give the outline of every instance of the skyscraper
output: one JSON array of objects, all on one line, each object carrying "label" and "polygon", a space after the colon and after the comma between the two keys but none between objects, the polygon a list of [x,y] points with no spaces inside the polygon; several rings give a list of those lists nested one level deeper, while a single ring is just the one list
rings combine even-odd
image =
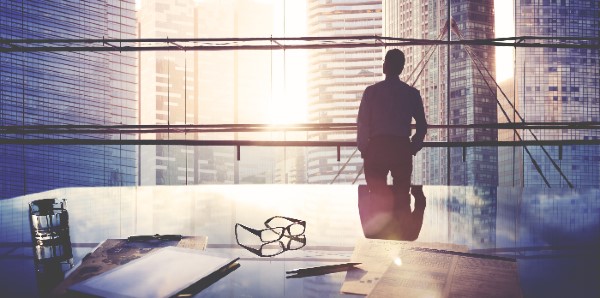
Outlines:
[{"label": "skyscraper", "polygon": [[[406,67],[400,78],[419,89],[424,102],[426,117],[429,124],[448,124],[452,125],[496,123],[496,109],[495,91],[488,88],[484,79],[494,86],[493,78],[486,74],[495,72],[494,47],[451,45],[449,58],[447,46],[412,46],[400,48],[406,53]],[[413,183],[425,184],[478,185],[497,185],[497,149],[493,147],[471,147],[469,148],[452,148],[448,154],[447,148],[425,148],[415,158],[413,170]],[[384,36],[402,38],[439,39],[447,40],[447,1],[441,0],[402,1],[384,0],[383,5]],[[493,1],[460,0],[451,2],[452,40],[463,39],[485,39],[494,37],[494,16]],[[426,141],[476,141],[497,140],[496,130],[476,128],[477,129],[452,128],[447,130],[429,129]],[[448,78],[450,80],[449,97],[447,86]],[[447,65],[448,60],[450,64],[448,77]],[[450,163],[450,175],[448,175],[448,163]]]},{"label": "skyscraper", "polygon": [[[267,51],[247,51],[233,50],[221,52],[205,51],[198,52],[198,77],[199,124],[234,124],[265,123],[272,87],[271,54]],[[274,35],[274,2],[255,0],[231,0],[225,1],[209,0],[198,2],[198,37],[211,38],[236,37],[265,37]],[[198,183],[272,183],[275,158],[271,148],[246,147],[240,148],[240,160],[237,159],[237,149],[230,147],[200,147],[200,160],[203,164],[199,165],[200,177],[205,177]],[[260,136],[246,133],[222,133],[205,135],[204,138],[219,139],[256,139]]]},{"label": "skyscraper", "polygon": [[[599,121],[600,113],[600,65],[598,41],[595,48],[564,48],[550,47],[538,48],[522,47],[516,48],[515,83],[516,98],[510,104],[505,103],[506,109],[511,118],[511,122],[553,122],[566,123]],[[507,148],[502,150],[500,158],[504,160],[500,169],[502,176],[501,182],[506,185],[545,186],[544,178],[551,187],[566,187],[571,183],[574,187],[597,186],[600,181],[600,147],[591,145],[582,146],[527,146],[528,153],[523,146],[514,150]],[[515,36],[524,36],[588,38],[600,38],[600,3],[596,1],[579,0],[545,1],[515,0]],[[544,130],[518,131],[524,140],[534,140],[534,136],[541,140],[594,140],[600,137],[599,131],[589,130]],[[520,140],[515,134],[509,133],[504,139],[511,140]],[[540,171],[536,170],[532,159],[539,163]],[[508,122],[503,116],[499,114],[499,122]],[[551,42],[560,43],[565,41],[553,40]],[[569,43],[591,43],[570,41]]]},{"label": "skyscraper", "polygon": [[[37,52],[33,53],[17,52],[10,53],[0,52],[0,126],[53,125],[102,125],[135,124],[136,117],[135,76],[136,59],[134,54],[114,52]],[[135,148],[131,146],[26,145],[0,145],[0,162],[2,169],[0,176],[0,199],[61,187],[83,186],[134,185],[136,180]],[[0,39],[76,39],[131,38],[135,37],[135,21],[134,0],[121,1],[0,1]],[[41,136],[6,136],[1,137],[33,139]],[[74,136],[43,135],[42,138],[66,138]],[[88,138],[106,139],[112,137],[100,135]]]},{"label": "skyscraper", "polygon": [[[140,60],[140,82],[141,124],[182,125],[199,124],[206,125],[252,123],[262,123],[270,88],[270,52],[233,51],[192,51],[142,52]],[[144,1],[138,14],[139,36],[145,38],[218,38],[272,36],[273,17],[272,4],[254,0],[238,0],[220,1],[158,0],[154,1]],[[235,147],[203,146],[160,145],[156,146],[140,146],[140,184],[151,185],[257,183],[267,183],[272,182],[273,154],[263,148],[245,148],[238,161]],[[175,133],[144,136],[149,138],[166,139],[223,139],[228,140],[241,138],[236,132],[198,134]]]},{"label": "skyscraper", "polygon": [[[197,103],[195,96],[194,72],[195,54],[181,51],[162,52],[158,51],[140,52],[140,83],[139,87],[140,105],[140,124],[182,125],[194,123],[196,115]],[[194,150],[185,146],[157,145],[157,146],[140,146],[140,184],[145,185],[169,185],[186,184],[194,179]],[[174,1],[144,1],[137,15],[140,38],[166,38],[170,36],[178,38],[189,38],[195,36],[195,6],[192,1],[182,0]],[[161,139],[182,139],[187,137],[181,134],[162,133],[154,135],[146,135],[142,137]]]},{"label": "skyscraper", "polygon": [[[310,123],[355,123],[362,94],[366,87],[382,79],[382,49],[372,48],[335,48],[313,50],[309,53],[308,98],[308,117]],[[368,36],[381,35],[382,26],[381,21],[381,1],[357,0],[336,1],[310,0],[308,6],[308,35],[313,36]],[[333,148],[307,148],[307,175],[309,183],[330,183],[335,179],[335,183],[351,183],[356,179],[362,166],[362,160],[355,147],[341,147],[340,161],[337,160],[337,151]],[[308,141],[343,141],[356,140],[355,131],[340,131],[336,132],[308,132]],[[344,170],[340,172],[346,163]]]}]

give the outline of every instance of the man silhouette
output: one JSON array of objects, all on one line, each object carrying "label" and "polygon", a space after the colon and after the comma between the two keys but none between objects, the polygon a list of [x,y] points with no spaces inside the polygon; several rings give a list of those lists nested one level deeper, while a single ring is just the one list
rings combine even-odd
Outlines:
[{"label": "man silhouette", "polygon": [[[383,65],[384,80],[366,88],[361,101],[357,121],[357,145],[363,159],[365,177],[370,194],[370,201],[379,210],[387,210],[387,215],[381,218],[382,224],[403,209],[410,208],[410,190],[412,167],[412,158],[422,147],[427,128],[423,104],[419,91],[400,80],[399,76],[403,70],[405,61],[404,53],[397,48],[387,51]],[[393,178],[393,185],[391,189],[387,186],[387,177],[389,171]],[[411,124],[413,118],[416,123],[416,132],[411,138]]]}]

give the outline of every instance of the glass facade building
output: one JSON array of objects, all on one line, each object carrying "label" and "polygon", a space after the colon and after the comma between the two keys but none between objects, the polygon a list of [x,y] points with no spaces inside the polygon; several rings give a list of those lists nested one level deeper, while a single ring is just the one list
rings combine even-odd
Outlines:
[{"label": "glass facade building", "polygon": [[[135,54],[114,52],[0,52],[0,126],[60,125],[101,125],[136,124],[136,63]],[[136,181],[135,147],[120,145],[92,146],[74,145],[40,145],[28,146],[20,145],[0,145],[0,199],[61,187],[84,186],[133,185]],[[135,38],[135,20],[134,1],[4,1],[0,2],[0,39],[80,39]],[[38,135],[6,135],[2,138],[36,139]],[[94,139],[128,138],[128,136],[84,136]],[[70,135],[43,135],[44,138],[70,138]]]},{"label": "glass facade building", "polygon": [[[140,124],[179,125],[205,125],[259,123],[265,122],[265,112],[268,108],[272,82],[270,78],[272,54],[266,51],[140,51]],[[238,161],[236,148],[229,146],[144,145],[140,147],[140,185],[236,184],[243,183],[273,183],[275,156],[271,148],[246,148]],[[142,2],[138,12],[139,38],[213,38],[259,36],[273,35],[273,4],[255,0],[217,1],[160,0]],[[147,134],[143,138],[163,140],[233,140],[245,138],[255,139],[261,136],[225,132],[205,134],[190,133],[173,133]]]},{"label": "glass facade building", "polygon": [[[443,124],[458,125],[495,123],[497,118],[496,90],[488,88],[487,84],[494,86],[494,78],[486,73],[495,74],[495,52],[492,46],[477,46],[451,45],[449,58],[446,46],[410,46],[400,48],[406,53],[406,66],[400,78],[420,90],[424,102],[426,117],[429,124]],[[413,172],[413,183],[422,184],[439,184],[493,186],[497,185],[497,147],[467,147],[463,148],[451,148],[449,152],[446,148],[426,148],[416,155]],[[384,36],[402,38],[440,39],[447,40],[447,1],[440,0],[404,1],[389,0],[383,2],[383,12]],[[466,39],[494,39],[494,4],[492,0],[479,1],[467,0],[451,1],[450,14],[453,22],[451,40]],[[495,130],[480,128],[454,128],[450,129],[429,129],[425,141],[451,142],[496,141],[498,136]],[[447,60],[450,64],[448,77]],[[450,87],[446,88],[449,80]]]},{"label": "glass facade building", "polygon": [[[338,48],[311,50],[309,54],[308,78],[308,113],[309,123],[355,123],[362,94],[366,87],[383,79],[382,72],[382,51],[377,48]],[[308,36],[368,36],[381,35],[382,25],[382,10],[381,1],[355,0],[338,1],[312,0],[308,2]],[[339,162],[335,148],[324,149],[320,148],[307,148],[307,175],[309,183],[331,183],[335,178],[335,183],[351,183],[357,178],[362,166],[362,160],[355,147],[341,147]],[[308,132],[308,141],[356,141],[356,131],[338,131],[336,132]],[[364,181],[361,174],[358,181]]]},{"label": "glass facade building", "polygon": [[[179,125],[196,123],[197,118],[197,103],[194,83],[195,59],[197,55],[180,51],[175,52],[155,51],[139,52],[139,72],[140,82],[138,90],[140,101],[140,124]],[[139,151],[140,165],[139,169],[140,185],[184,185],[194,180],[194,149],[183,146],[157,145],[155,146],[140,146]],[[195,37],[195,17],[197,13],[194,3],[190,1],[180,0],[178,1],[147,1],[143,2],[137,14],[138,26],[138,33],[140,38],[164,38],[171,36],[186,38]],[[182,134],[170,133],[160,133],[142,136],[146,138],[164,140],[171,138],[185,138]]]},{"label": "glass facade building", "polygon": [[[515,74],[514,82],[516,98],[511,104],[516,110],[507,105],[506,109],[512,118],[510,122],[549,122],[570,123],[600,121],[600,54],[597,46],[589,48],[542,48],[520,47],[516,49]],[[566,187],[571,183],[574,187],[597,186],[600,181],[600,151],[598,146],[589,145],[585,146],[528,146],[531,158],[522,147],[515,150],[511,148],[502,149],[499,158],[503,160],[500,169],[502,185],[546,185],[544,177],[551,187]],[[515,1],[515,36],[594,38],[600,38],[600,5],[599,1],[565,0],[558,1],[519,0]],[[534,136],[541,140],[597,140],[600,136],[597,130],[585,130],[536,129],[529,131],[518,131],[525,140],[534,140]],[[518,140],[514,132],[508,132],[503,136],[503,140]],[[531,160],[536,160],[540,168],[539,172]],[[499,122],[507,122],[507,120],[499,114]],[[566,41],[551,40],[558,43]]]}]

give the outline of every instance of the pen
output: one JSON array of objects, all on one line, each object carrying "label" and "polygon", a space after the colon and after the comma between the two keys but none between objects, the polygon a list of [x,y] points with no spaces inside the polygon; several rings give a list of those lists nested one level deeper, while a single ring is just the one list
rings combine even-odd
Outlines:
[{"label": "pen", "polygon": [[153,240],[168,241],[173,241],[177,240],[178,241],[184,238],[180,235],[162,235],[156,234],[154,235],[142,235],[130,236],[126,239],[130,242],[135,241],[149,241]]},{"label": "pen", "polygon": [[307,274],[320,273],[326,273],[331,272],[344,271],[350,269],[350,268],[360,264],[362,263],[345,263],[341,264],[338,264],[321,266],[302,268],[286,271],[287,274],[290,274],[295,273],[299,275]]}]

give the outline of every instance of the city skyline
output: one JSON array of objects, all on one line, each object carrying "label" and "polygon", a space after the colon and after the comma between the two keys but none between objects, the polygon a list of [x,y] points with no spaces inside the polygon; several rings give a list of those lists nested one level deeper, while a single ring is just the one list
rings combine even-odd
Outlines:
[{"label": "city skyline", "polygon": [[[2,125],[148,125],[228,125],[233,124],[354,123],[359,99],[366,86],[381,79],[381,62],[385,47],[284,50],[279,48],[266,51],[170,51],[52,53],[2,53],[1,80],[9,83],[2,86]],[[204,146],[118,146],[30,146],[2,145],[6,168],[5,188],[20,194],[63,186],[94,185],[138,185],[216,183],[364,183],[360,174],[362,161],[350,146],[323,148]],[[118,7],[106,3],[86,7],[91,15],[105,9],[110,17],[99,26],[80,19],[78,25],[49,26],[32,37],[91,38],[270,37],[388,35],[382,28],[391,26],[375,16],[385,11],[378,1],[348,1],[346,6],[331,5],[333,14],[314,8],[324,4],[318,1],[280,1],[260,0],[202,1],[180,0],[166,3],[180,10],[189,4],[192,9],[172,14],[161,30],[147,31],[147,27],[136,28],[134,0]],[[598,61],[593,50],[546,50],[496,46],[479,52],[490,71],[494,73],[493,56],[503,71],[518,70],[504,91],[514,88],[517,99],[511,99],[528,121],[598,121],[597,86]],[[482,8],[486,15],[496,16],[496,27],[484,29],[466,26],[460,30],[469,39],[532,35],[543,36],[570,35],[577,37],[597,37],[598,19],[592,14],[599,9],[588,1],[573,1],[570,8],[561,2],[548,7],[550,14],[536,17],[542,23],[527,24],[534,32],[522,31],[526,26],[512,24],[512,15],[524,19],[520,1],[503,1],[501,6]],[[172,140],[179,137],[189,140],[312,141],[354,141],[354,131],[298,132],[285,131],[196,134],[112,134],[90,136],[99,140]],[[551,147],[550,154],[564,169],[564,175],[578,181],[575,185],[597,185],[599,174],[592,169],[600,156],[594,147]],[[491,114],[496,99],[480,96],[489,91],[471,67],[467,74],[451,69],[452,76],[472,77],[477,95],[469,98],[469,87],[462,91],[454,81],[450,97],[465,101],[460,104],[487,117],[485,122],[475,121],[458,109],[449,124],[493,123],[505,121],[499,109],[497,118]],[[477,155],[482,149],[451,149],[451,182],[480,181],[494,169],[494,154]],[[442,27],[442,18],[427,15],[413,19],[410,30],[402,37],[432,39]],[[546,140],[594,140],[599,137],[592,129],[579,132],[536,134]],[[445,46],[438,46],[440,52],[422,76],[442,76],[445,72]],[[430,124],[445,125],[444,102],[431,97],[431,113],[427,116]],[[522,165],[497,170],[512,175],[513,183],[538,177],[538,170],[524,171]],[[404,75],[414,70],[426,46],[404,47],[410,59]],[[453,46],[451,64],[461,68],[469,59],[459,46]],[[444,176],[446,149],[441,147],[438,161],[428,162],[429,167],[443,170],[431,175]],[[161,160],[153,158],[154,170],[143,166],[147,150],[161,151]],[[411,4],[436,6],[436,14],[443,14],[445,1],[423,0]],[[5,21],[0,28],[6,38],[19,38],[11,22]],[[459,27],[470,17],[461,6],[452,15]],[[17,10],[3,9],[3,21],[18,17],[25,24],[31,19],[19,16]],[[155,12],[145,14],[137,22],[153,22],[152,18],[169,12],[158,6]],[[438,87],[438,96],[445,96],[445,82],[423,84],[424,89]],[[589,5],[586,17],[576,17],[566,9],[579,11],[578,5]],[[494,140],[493,135],[483,139],[470,135],[465,139],[458,137],[450,141]],[[511,162],[527,160],[526,152],[514,153]],[[532,153],[538,161],[548,155],[536,148]],[[553,172],[556,167],[548,163],[540,165],[544,172]],[[346,8],[355,6],[366,10],[354,15]],[[35,16],[36,8],[30,13],[33,26],[40,26]],[[444,180],[421,180],[415,182],[446,184]],[[431,141],[446,141],[443,134],[436,139],[432,129]],[[558,186],[567,186],[566,179],[557,176]],[[144,75],[154,77],[154,86],[143,79]],[[68,57],[65,64],[48,57]],[[479,3],[464,0],[469,10]],[[60,13],[51,9],[59,17],[69,14],[68,9]],[[72,164],[70,172],[57,165]],[[497,59],[501,52],[507,52],[509,58]],[[331,95],[331,102],[315,100]],[[162,169],[170,174],[151,176]],[[150,64],[142,63],[145,57],[153,57]],[[536,66],[523,56],[541,62]],[[543,114],[532,113],[545,105]],[[520,141],[514,136],[501,139]],[[471,155],[480,161],[470,162]],[[498,15],[504,15],[499,26]],[[53,17],[44,19],[50,25]],[[161,2],[148,0],[148,5]],[[574,153],[577,148],[587,153]],[[485,106],[475,106],[485,100]]]},{"label": "city skyline", "polygon": [[[308,64],[307,57],[310,51],[304,50],[296,50],[292,51],[273,51],[271,65],[273,74],[269,80],[272,84],[270,105],[267,114],[260,123],[268,124],[287,124],[304,123],[308,121],[308,107],[309,101],[307,90],[307,80]],[[307,11],[309,1],[265,0],[253,0],[257,3],[270,5],[274,8],[272,18],[273,26],[271,31],[261,31],[251,36],[271,37],[295,37],[308,36]],[[505,0],[493,0],[495,9],[496,31],[495,37],[514,37],[514,26],[513,3]],[[513,79],[513,69],[512,62],[514,58],[514,49],[509,47],[496,47],[496,76],[498,82]],[[215,5],[223,8],[232,7],[241,0],[229,0],[217,5],[215,0],[183,0],[191,5]],[[148,0],[136,0],[137,10],[141,9],[144,2],[153,3]],[[230,33],[219,37],[233,37]],[[384,36],[383,31],[375,35]]]}]

